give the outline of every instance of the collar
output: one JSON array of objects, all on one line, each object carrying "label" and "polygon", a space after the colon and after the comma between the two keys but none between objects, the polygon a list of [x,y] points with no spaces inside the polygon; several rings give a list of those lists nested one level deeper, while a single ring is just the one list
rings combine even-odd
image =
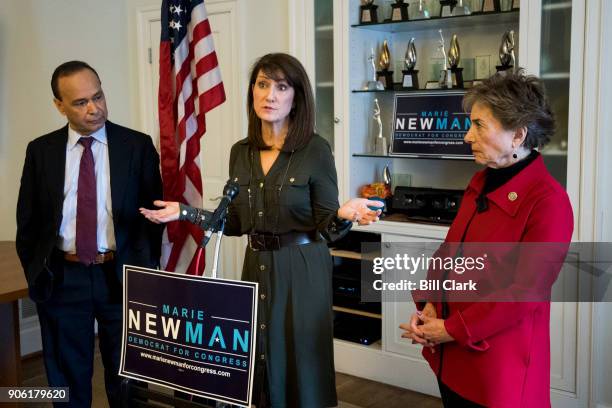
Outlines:
[{"label": "collar", "polygon": [[[76,145],[81,137],[85,137],[80,134],[68,125],[68,139],[67,143],[68,147],[68,150],[72,150]],[[106,145],[108,143],[107,140],[106,124],[99,129],[90,135],[90,137],[93,137],[96,141]]]},{"label": "collar", "polygon": [[[527,198],[528,194],[534,187],[540,183],[542,179],[547,173],[542,156],[540,155],[536,159],[507,182],[490,193],[486,194],[487,199],[496,205],[511,216],[515,215],[523,201]],[[468,186],[468,190],[473,190],[478,197],[484,186],[485,178],[485,171],[483,170],[475,175]]]}]

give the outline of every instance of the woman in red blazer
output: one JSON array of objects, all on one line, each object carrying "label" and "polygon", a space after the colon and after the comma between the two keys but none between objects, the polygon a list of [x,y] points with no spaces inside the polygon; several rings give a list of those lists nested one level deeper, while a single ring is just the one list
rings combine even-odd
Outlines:
[{"label": "woman in red blazer", "polygon": [[[523,243],[553,243],[550,251],[542,250],[535,255],[544,260],[535,267],[530,263],[528,269],[514,258],[505,260],[493,273],[512,267],[516,272],[523,290],[538,286],[539,293],[548,293],[558,274],[573,232],[573,214],[569,199],[564,189],[548,172],[537,149],[548,143],[554,131],[554,119],[541,84],[536,77],[525,75],[521,69],[516,73],[498,74],[469,90],[464,99],[464,106],[471,114],[472,125],[464,140],[471,145],[476,162],[487,167],[474,175],[465,192],[458,214],[448,232],[445,243],[500,243],[517,242],[523,245],[547,245]],[[443,401],[445,407],[550,407],[550,342],[549,338],[550,302],[543,296],[539,298],[520,298],[514,301],[444,301],[417,302],[417,311],[408,322],[400,326],[404,331],[402,336],[424,345],[423,354],[437,376]]]}]

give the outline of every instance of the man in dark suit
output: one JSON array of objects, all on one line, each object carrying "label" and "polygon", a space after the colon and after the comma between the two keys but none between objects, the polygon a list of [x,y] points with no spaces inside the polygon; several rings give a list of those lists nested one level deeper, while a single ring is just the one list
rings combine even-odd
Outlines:
[{"label": "man in dark suit", "polygon": [[117,375],[120,357],[122,302],[121,292],[122,270],[124,264],[157,267],[160,253],[161,229],[140,215],[137,209],[150,205],[162,196],[158,154],[148,136],[107,121],[107,108],[98,73],[85,62],[71,61],[57,67],[51,81],[55,104],[59,112],[67,118],[68,124],[64,127],[34,140],[28,144],[17,206],[17,228],[16,247],[28,281],[31,298],[37,303],[43,346],[43,353],[49,386],[70,386],[70,406],[81,407],[91,406],[94,342],[94,319],[98,322],[99,347],[104,365],[106,393],[111,407],[119,405],[120,379]]}]

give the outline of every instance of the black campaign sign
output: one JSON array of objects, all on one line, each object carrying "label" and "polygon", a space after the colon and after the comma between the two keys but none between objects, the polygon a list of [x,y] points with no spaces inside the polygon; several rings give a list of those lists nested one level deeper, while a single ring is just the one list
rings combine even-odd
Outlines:
[{"label": "black campaign sign", "polygon": [[397,93],[395,97],[391,154],[396,155],[467,159],[472,158],[470,146],[463,141],[464,137],[471,125],[469,114],[463,111],[462,104],[464,91],[441,91],[435,92]]},{"label": "black campaign sign", "polygon": [[251,390],[253,378],[257,288],[257,283],[206,278],[172,273],[137,267],[124,266],[123,319],[123,334],[120,375],[156,384],[195,395],[242,406],[249,406],[251,401]]}]

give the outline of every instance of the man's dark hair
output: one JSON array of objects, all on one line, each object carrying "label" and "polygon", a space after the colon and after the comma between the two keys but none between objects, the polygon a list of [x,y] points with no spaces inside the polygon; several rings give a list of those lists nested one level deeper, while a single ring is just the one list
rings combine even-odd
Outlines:
[{"label": "man's dark hair", "polygon": [[518,69],[517,72],[508,71],[496,74],[485,80],[480,84],[468,90],[464,97],[463,104],[464,110],[470,111],[473,105],[477,103],[488,107],[494,116],[506,130],[514,130],[524,127],[528,130],[523,146],[528,149],[541,148],[549,142],[555,131],[555,119],[547,98],[545,89],[540,79],[532,75],[527,75],[523,69]]},{"label": "man's dark hair", "polygon": [[51,82],[51,86],[53,94],[56,99],[61,100],[61,96],[59,92],[58,82],[60,78],[69,76],[81,71],[87,69],[93,72],[101,83],[100,78],[98,74],[95,69],[88,64],[82,61],[73,60],[64,63],[58,66],[54,71],[52,75]]},{"label": "man's dark hair", "polygon": [[256,61],[251,70],[247,101],[248,125],[248,139],[250,144],[264,150],[272,148],[263,141],[261,126],[261,120],[257,115],[254,108],[253,86],[260,70],[268,77],[276,81],[285,80],[294,90],[293,108],[290,113],[289,130],[281,151],[289,151],[298,150],[308,144],[312,137],[314,132],[315,108],[313,92],[308,76],[303,66],[296,58],[284,53],[274,53],[265,55]]}]

